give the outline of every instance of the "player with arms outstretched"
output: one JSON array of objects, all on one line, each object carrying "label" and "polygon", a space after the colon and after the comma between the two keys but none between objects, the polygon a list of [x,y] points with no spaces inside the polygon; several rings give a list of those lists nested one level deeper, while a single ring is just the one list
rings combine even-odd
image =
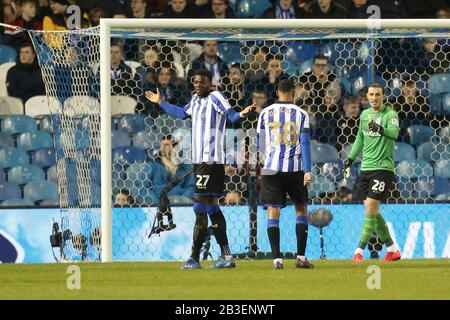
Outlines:
[{"label": "player with arms outstretched", "polygon": [[218,204],[218,198],[223,195],[225,173],[224,168],[225,158],[223,148],[226,120],[227,119],[234,123],[251,112],[255,106],[246,107],[241,113],[233,111],[231,106],[223,95],[218,91],[212,91],[212,80],[210,72],[202,69],[195,72],[193,80],[195,93],[188,104],[183,108],[176,106],[164,101],[158,89],[156,93],[147,90],[146,95],[148,100],[159,105],[169,114],[175,117],[183,119],[191,117],[192,121],[192,161],[197,182],[195,187],[193,208],[196,215],[196,219],[194,227],[192,253],[187,262],[181,269],[197,269],[201,268],[199,261],[201,248],[207,234],[208,220],[208,215],[214,228],[214,235],[220,247],[222,256],[214,264],[213,268],[235,268],[235,263],[229,247],[226,231],[226,223],[225,218]]},{"label": "player with arms outstretched", "polygon": [[348,158],[345,162],[344,179],[349,179],[352,164],[362,151],[363,155],[360,178],[360,191],[363,195],[366,216],[358,247],[355,252],[353,260],[358,263],[363,261],[362,254],[372,234],[376,231],[381,241],[387,246],[387,252],[382,262],[399,260],[401,256],[391,237],[386,223],[382,215],[379,211],[380,203],[386,201],[395,185],[394,165],[393,154],[395,141],[399,134],[399,119],[397,113],[390,107],[383,104],[384,92],[381,85],[374,83],[368,87],[367,97],[371,107],[362,112],[356,139],[349,154]]},{"label": "player with arms outstretched", "polygon": [[297,255],[296,268],[314,268],[308,261],[305,256],[308,232],[307,208],[308,200],[308,193],[307,186],[312,182],[311,167],[311,157],[309,123],[309,117],[307,113],[293,103],[294,99],[295,89],[293,81],[289,79],[284,79],[279,82],[277,93],[279,101],[263,109],[259,116],[257,128],[260,152],[264,157],[264,163],[261,180],[261,201],[268,213],[267,230],[273,256],[274,269],[283,269],[283,263],[280,250],[280,240],[279,219],[281,209],[286,206],[286,196],[288,193],[295,206],[296,219]]}]

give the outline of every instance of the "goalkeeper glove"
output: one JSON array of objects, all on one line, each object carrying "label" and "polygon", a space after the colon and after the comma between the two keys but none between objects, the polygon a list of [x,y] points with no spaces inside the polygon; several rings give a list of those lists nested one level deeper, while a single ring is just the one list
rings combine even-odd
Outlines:
[{"label": "goalkeeper glove", "polygon": [[374,122],[375,121],[370,121],[368,125],[369,130],[375,133],[380,133],[378,134],[383,135],[384,131],[384,128],[380,125]]},{"label": "goalkeeper glove", "polygon": [[353,160],[349,158],[344,163],[344,169],[343,174],[344,184],[347,184],[348,180],[350,176],[351,167],[353,162]]}]

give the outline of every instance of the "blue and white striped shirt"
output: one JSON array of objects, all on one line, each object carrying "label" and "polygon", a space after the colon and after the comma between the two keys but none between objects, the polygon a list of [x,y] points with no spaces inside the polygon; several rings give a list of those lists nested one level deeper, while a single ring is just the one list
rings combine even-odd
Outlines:
[{"label": "blue and white striped shirt", "polygon": [[297,106],[289,102],[277,102],[263,109],[259,116],[257,128],[260,149],[260,153],[264,159],[264,169],[280,172],[294,172],[302,170],[306,172],[310,171],[310,150],[302,150],[302,148],[310,148],[309,143],[309,117],[307,113]]},{"label": "blue and white striped shirt", "polygon": [[195,94],[184,108],[184,112],[192,118],[192,164],[199,164],[205,162],[213,162],[225,164],[224,146],[223,148],[225,134],[226,120],[229,113],[232,112],[232,107],[224,96],[218,91],[212,91],[207,97],[201,98]]}]

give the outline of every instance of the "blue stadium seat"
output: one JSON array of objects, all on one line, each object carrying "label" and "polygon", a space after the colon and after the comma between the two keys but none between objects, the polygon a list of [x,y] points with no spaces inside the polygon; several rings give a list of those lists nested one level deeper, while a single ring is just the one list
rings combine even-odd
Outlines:
[{"label": "blue stadium seat", "polygon": [[131,145],[131,141],[129,136],[128,133],[125,132],[120,130],[113,130],[111,131],[111,135],[112,149],[114,149],[120,147],[124,147],[129,146]]},{"label": "blue stadium seat", "polygon": [[421,160],[410,160],[408,161],[401,161],[396,167],[396,174],[403,178],[416,179],[420,177],[431,177],[433,174],[433,169],[431,165],[427,161]]},{"label": "blue stadium seat", "polygon": [[2,182],[6,181],[5,174],[6,173],[2,170],[0,170],[0,182]]},{"label": "blue stadium seat", "polygon": [[450,74],[448,73],[437,73],[432,75],[431,75],[428,82],[428,89],[431,95],[432,94],[438,94],[449,93],[450,91]]},{"label": "blue stadium seat", "polygon": [[1,131],[10,135],[14,135],[26,132],[32,132],[37,130],[36,123],[33,117],[22,115],[11,115],[3,118],[1,122]]},{"label": "blue stadium seat", "polygon": [[60,203],[59,199],[47,199],[42,201],[41,201],[39,205],[41,207],[59,207]]},{"label": "blue stadium seat", "polygon": [[235,62],[243,59],[242,58],[240,51],[241,46],[237,43],[227,42],[220,42],[218,45],[218,54],[222,60],[226,63]]},{"label": "blue stadium seat", "polygon": [[148,130],[147,130],[136,133],[133,137],[132,140],[134,146],[140,149],[145,150],[152,148],[159,148],[160,143],[162,136],[162,135],[158,138],[157,134],[152,131]]},{"label": "blue stadium seat", "polygon": [[313,63],[313,59],[309,59],[300,63],[298,67],[298,74],[301,75],[305,74],[306,73],[311,72]]},{"label": "blue stadium seat", "polygon": [[50,133],[54,133],[54,130],[50,115],[43,115],[45,116],[40,116],[35,118],[37,122],[39,130],[41,131],[45,131]]},{"label": "blue stadium seat", "polygon": [[21,191],[18,185],[14,183],[10,182],[4,182],[0,183],[0,201],[7,200],[16,199],[21,198]]},{"label": "blue stadium seat", "polygon": [[450,160],[441,160],[437,162],[435,168],[435,175],[438,176],[448,179],[450,179]]},{"label": "blue stadium seat", "polygon": [[440,194],[435,197],[435,200],[438,201],[450,201],[450,193],[446,193],[448,194]]},{"label": "blue stadium seat", "polygon": [[450,114],[450,93],[448,93],[444,95],[442,99],[442,109],[444,113],[449,114]]},{"label": "blue stadium seat", "polygon": [[445,194],[450,192],[450,182],[445,178],[439,176],[435,176],[431,178],[434,185],[434,195],[441,194]]},{"label": "blue stadium seat", "polygon": [[144,151],[138,148],[131,146],[129,147],[120,147],[116,149],[113,150],[112,155],[113,159],[113,163],[117,162],[131,164],[137,162],[145,162],[146,158],[146,155]]},{"label": "blue stadium seat", "polygon": [[439,138],[441,142],[446,144],[450,143],[450,126],[446,126],[446,127],[441,128],[438,133]]},{"label": "blue stadium seat", "polygon": [[26,151],[31,151],[43,148],[53,148],[53,140],[52,136],[48,133],[43,131],[37,131],[35,132],[26,132],[21,134],[17,139],[17,147]]},{"label": "blue stadium seat", "polygon": [[32,181],[43,180],[45,179],[45,172],[40,167],[33,165],[25,165],[21,166],[17,166],[13,167],[8,170],[8,181],[13,182],[19,185],[27,184]]},{"label": "blue stadium seat", "polygon": [[292,41],[290,44],[285,56],[285,60],[293,63],[297,64],[302,61],[309,60],[313,59],[316,53],[316,46],[310,42],[300,41]]},{"label": "blue stadium seat", "polygon": [[14,147],[14,139],[9,134],[2,132],[0,132],[0,148],[9,147]]},{"label": "blue stadium seat", "polygon": [[394,146],[394,162],[399,162],[407,160],[414,160],[416,159],[415,155],[415,151],[413,147],[411,145],[404,143],[397,142]]},{"label": "blue stadium seat", "polygon": [[56,164],[56,157],[54,148],[50,147],[52,148],[42,148],[35,151],[31,154],[31,164],[33,164],[43,168],[47,168],[52,166]]},{"label": "blue stadium seat", "polygon": [[420,145],[417,149],[417,158],[431,162],[435,162],[441,160],[450,160],[450,145],[442,143],[437,143],[427,142]]},{"label": "blue stadium seat", "polygon": [[43,181],[33,181],[24,186],[24,198],[29,199],[34,202],[39,201],[50,199],[58,199],[59,197],[58,187],[57,187],[56,183],[49,181],[41,180]]},{"label": "blue stadium seat", "polygon": [[418,195],[417,194],[415,190],[415,186],[414,182],[409,179],[410,178],[400,177],[398,180],[396,188],[400,193],[402,198],[405,199],[409,199],[414,198]]},{"label": "blue stadium seat", "polygon": [[56,165],[52,165],[47,171],[47,176],[46,180],[56,182],[57,184],[57,167]]},{"label": "blue stadium seat", "polygon": [[326,144],[318,143],[316,144],[312,144],[311,149],[312,164],[313,163],[333,163],[338,161],[338,153],[335,147],[329,144]]},{"label": "blue stadium seat", "polygon": [[237,10],[236,15],[240,18],[256,18],[261,17],[265,10],[266,10],[272,6],[271,2],[268,0],[240,0],[237,4]]},{"label": "blue stadium seat", "polygon": [[155,192],[155,187],[161,185],[164,180],[164,173],[159,165],[149,162],[147,163],[136,163],[131,165],[126,171],[127,178],[125,182],[125,188],[128,189],[135,200],[140,203],[144,203],[148,205],[154,205],[158,203],[157,196]]},{"label": "blue stadium seat", "polygon": [[410,143],[413,145],[418,146],[423,143],[425,142],[429,142],[431,138],[434,134],[434,130],[431,128],[427,126],[419,125],[413,125],[407,128],[407,130],[408,134],[410,138]]},{"label": "blue stadium seat", "polygon": [[9,199],[11,200],[6,200],[0,203],[0,206],[3,207],[15,207],[30,206],[34,206],[34,204],[31,200],[27,199]]},{"label": "blue stadium seat", "polygon": [[317,176],[314,181],[309,187],[308,194],[311,197],[318,197],[323,193],[332,192],[336,191],[336,188],[333,182],[333,181],[321,176]]},{"label": "blue stadium seat", "polygon": [[5,45],[0,45],[0,64],[2,64],[8,62],[15,62],[16,60],[17,55],[17,51],[13,48],[9,46]]},{"label": "blue stadium seat", "polygon": [[359,72],[358,74],[354,76],[354,78],[352,82],[352,86],[351,90],[353,96],[359,96],[361,90],[362,90],[368,87],[369,83],[370,82],[376,82],[380,84],[384,87],[386,87],[385,80],[384,80],[378,75],[374,75],[373,80],[369,81],[369,77],[367,72]]},{"label": "blue stadium seat", "polygon": [[342,170],[341,166],[337,163],[324,163],[322,167],[320,169],[320,175],[329,179],[333,181],[339,181],[343,179],[342,174]]},{"label": "blue stadium seat", "polygon": [[145,130],[147,126],[146,124],[146,120],[144,116],[140,114],[124,114],[126,115],[122,115],[118,123],[118,129],[128,133],[128,134],[132,134]]},{"label": "blue stadium seat", "polygon": [[0,169],[6,169],[14,166],[25,165],[29,164],[29,157],[27,153],[23,150],[18,149],[9,147],[1,149],[0,150]]}]

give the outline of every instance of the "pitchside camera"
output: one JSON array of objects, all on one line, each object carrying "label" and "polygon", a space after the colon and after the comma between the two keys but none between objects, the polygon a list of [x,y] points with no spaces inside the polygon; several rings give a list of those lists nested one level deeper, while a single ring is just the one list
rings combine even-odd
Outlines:
[{"label": "pitchside camera", "polygon": [[51,247],[54,248],[61,248],[64,240],[65,243],[66,241],[71,239],[72,235],[71,231],[69,230],[65,230],[63,234],[60,230],[58,222],[54,222],[52,228],[52,234],[50,235],[50,239]]},{"label": "pitchside camera", "polygon": [[326,257],[324,249],[324,237],[323,228],[329,225],[333,218],[332,214],[328,209],[324,208],[320,208],[313,210],[308,216],[308,223],[320,229],[320,235],[321,259],[326,259]]}]

